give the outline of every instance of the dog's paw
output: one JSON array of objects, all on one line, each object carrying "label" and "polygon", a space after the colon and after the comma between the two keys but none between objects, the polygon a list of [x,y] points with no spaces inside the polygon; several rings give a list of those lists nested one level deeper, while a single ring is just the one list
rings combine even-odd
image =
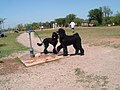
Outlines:
[{"label": "dog's paw", "polygon": [[57,50],[53,49],[53,53],[56,54],[58,54]]},{"label": "dog's paw", "polygon": [[83,54],[85,53],[80,53],[81,56],[85,55]]},{"label": "dog's paw", "polygon": [[68,54],[63,54],[63,56],[68,56]]}]

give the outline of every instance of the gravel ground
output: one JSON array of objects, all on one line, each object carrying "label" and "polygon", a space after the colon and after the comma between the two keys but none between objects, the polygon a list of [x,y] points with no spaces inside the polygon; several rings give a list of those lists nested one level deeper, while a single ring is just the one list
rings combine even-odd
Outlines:
[{"label": "gravel ground", "polygon": [[[19,64],[13,64],[13,66],[16,66],[14,72],[6,73],[8,74],[0,73],[0,90],[120,90],[120,50],[115,49],[106,47],[98,47],[94,46],[90,47],[87,45],[83,45],[83,47],[85,50],[85,55],[83,56],[76,55],[74,56],[70,56],[64,57],[64,58],[57,61],[52,62],[34,66],[30,67],[24,67],[23,65],[17,66]],[[22,43],[24,45],[29,47],[28,33],[23,33],[17,38],[18,42]],[[34,47],[36,52],[40,52],[43,51],[43,47],[39,47],[35,44],[40,41],[39,40],[39,39],[34,37],[33,33],[32,35],[32,42],[34,43],[33,46]],[[73,54],[74,52],[74,50],[71,45],[69,48],[68,46],[69,54]],[[2,65],[2,62],[1,64],[0,71],[7,66]],[[79,73],[77,74],[76,75],[77,69]],[[50,51],[51,49],[51,45],[49,49]],[[76,73],[75,71],[76,69]]]}]

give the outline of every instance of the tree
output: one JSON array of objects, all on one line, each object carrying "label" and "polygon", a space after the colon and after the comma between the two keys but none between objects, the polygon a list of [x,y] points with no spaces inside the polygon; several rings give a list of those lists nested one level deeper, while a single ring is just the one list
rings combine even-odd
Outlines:
[{"label": "tree", "polygon": [[81,24],[84,20],[85,19],[81,19],[77,17],[77,19],[76,17],[74,21],[76,24],[76,26],[80,26]]},{"label": "tree", "polygon": [[[27,30],[28,26],[31,26],[33,30],[39,29],[39,23],[34,22],[31,24],[25,24],[22,29],[23,30]],[[20,24],[20,26],[21,26],[21,25]]]},{"label": "tree", "polygon": [[33,30],[39,29],[39,23],[33,22],[31,25]]},{"label": "tree", "polygon": [[24,26],[22,24],[18,24],[17,27],[18,30],[21,31],[23,30]]},{"label": "tree", "polygon": [[103,21],[105,24],[109,24],[110,22],[110,18],[113,13],[111,9],[107,6],[102,6],[104,7],[100,7],[103,13]]},{"label": "tree", "polygon": [[102,7],[101,7],[103,14],[104,17],[110,17],[111,16],[113,12],[111,10],[108,6],[104,6]]},{"label": "tree", "polygon": [[115,25],[115,16],[111,16],[110,19],[110,23],[113,25]]},{"label": "tree", "polygon": [[53,28],[53,23],[54,25],[55,21],[51,21],[50,24],[50,28]]},{"label": "tree", "polygon": [[66,22],[65,18],[57,18],[59,19],[55,19],[55,21],[58,25],[62,27],[63,26],[64,27],[66,23]]},{"label": "tree", "polygon": [[50,28],[50,23],[49,22],[45,22],[46,24],[45,23],[46,27],[46,28]]},{"label": "tree", "polygon": [[89,20],[89,24],[91,21],[92,20],[96,20],[100,26],[102,23],[102,14],[103,14],[101,10],[99,9],[93,9],[89,11],[89,16],[88,14]]},{"label": "tree", "polygon": [[66,23],[70,23],[70,22],[75,20],[76,16],[75,14],[70,14],[66,16]]},{"label": "tree", "polygon": [[0,29],[2,29],[3,28],[4,30],[4,20],[5,22],[6,18],[0,18]]},{"label": "tree", "polygon": [[115,15],[114,19],[114,23],[117,25],[120,25],[120,13],[119,12]]}]

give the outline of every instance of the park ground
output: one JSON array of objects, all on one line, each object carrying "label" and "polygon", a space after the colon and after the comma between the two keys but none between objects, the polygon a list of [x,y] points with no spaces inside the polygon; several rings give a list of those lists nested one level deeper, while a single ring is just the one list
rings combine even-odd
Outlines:
[{"label": "park ground", "polygon": [[[81,35],[83,43],[83,47],[85,51],[85,55],[83,56],[78,55],[68,56],[50,63],[46,63],[30,67],[25,67],[20,61],[17,57],[26,53],[30,53],[27,51],[23,51],[19,53],[15,53],[11,55],[8,57],[4,58],[4,63],[0,63],[0,90],[120,90],[120,27],[104,27],[100,28],[80,28],[83,29],[79,31],[77,27],[76,32],[77,32]],[[29,47],[28,33],[22,33],[17,37],[17,41],[27,47]],[[32,33],[32,36],[33,46],[36,52],[39,52],[43,50],[43,47],[39,47],[35,44],[40,40]],[[73,54],[74,50],[72,46],[70,46],[69,48],[68,46],[69,54]],[[41,35],[45,34],[45,31],[40,31],[42,32],[38,32],[41,37],[44,37]],[[69,30],[68,34],[72,34],[70,32]],[[45,37],[49,37],[46,34]],[[50,51],[51,49],[51,45],[49,49]],[[51,33],[51,32],[46,31],[46,32]]]}]

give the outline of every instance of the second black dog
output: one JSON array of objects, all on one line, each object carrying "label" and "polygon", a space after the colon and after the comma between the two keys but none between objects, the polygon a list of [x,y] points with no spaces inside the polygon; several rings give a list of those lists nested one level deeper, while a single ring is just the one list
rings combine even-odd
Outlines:
[{"label": "second black dog", "polygon": [[41,44],[39,43],[37,43],[38,46],[42,46],[40,45],[44,44],[44,52],[45,54],[49,53],[47,49],[50,43],[51,44],[53,45],[53,53],[56,54],[57,54],[56,46],[58,42],[57,38],[58,40],[58,36],[56,32],[53,32],[52,34],[52,38],[45,38]]},{"label": "second black dog", "polygon": [[73,45],[73,46],[75,49],[75,54],[78,54],[80,49],[81,54],[80,52],[80,55],[84,55],[84,49],[82,47],[81,43],[81,39],[78,33],[76,33],[70,36],[66,35],[65,30],[63,29],[59,29],[57,32],[59,36],[59,38],[60,44],[57,48],[58,53],[63,47],[63,55],[65,56],[69,55],[68,54],[67,46],[72,45]]}]

